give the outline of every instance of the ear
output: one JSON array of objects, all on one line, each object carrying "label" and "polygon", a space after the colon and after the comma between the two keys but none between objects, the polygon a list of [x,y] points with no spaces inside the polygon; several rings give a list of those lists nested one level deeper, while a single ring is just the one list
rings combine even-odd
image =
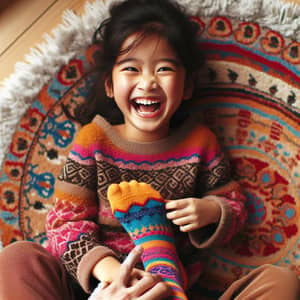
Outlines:
[{"label": "ear", "polygon": [[106,95],[108,98],[112,98],[114,97],[113,88],[112,84],[111,79],[107,78],[105,80],[105,89]]},{"label": "ear", "polygon": [[192,98],[193,93],[194,89],[194,76],[188,76],[185,81],[185,85],[184,89],[183,100],[187,100]]}]

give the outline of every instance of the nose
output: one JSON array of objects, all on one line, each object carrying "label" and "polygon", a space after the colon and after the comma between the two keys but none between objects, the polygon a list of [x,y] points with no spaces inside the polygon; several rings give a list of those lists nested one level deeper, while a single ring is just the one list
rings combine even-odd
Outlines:
[{"label": "nose", "polygon": [[151,73],[144,73],[146,74],[141,74],[138,84],[138,88],[142,90],[147,91],[152,90],[157,88],[157,79],[155,75]]}]

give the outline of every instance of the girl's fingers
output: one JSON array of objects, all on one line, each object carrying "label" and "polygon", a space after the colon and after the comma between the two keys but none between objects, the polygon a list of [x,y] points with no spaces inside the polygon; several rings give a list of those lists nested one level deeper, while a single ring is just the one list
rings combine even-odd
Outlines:
[{"label": "girl's fingers", "polygon": [[167,210],[178,209],[184,208],[186,205],[186,201],[187,203],[186,199],[178,199],[180,200],[175,200],[167,201],[165,205],[165,207]]},{"label": "girl's fingers", "polygon": [[140,246],[136,246],[128,255],[124,261],[121,265],[119,273],[119,281],[121,285],[127,285],[128,281],[129,280],[131,276],[130,276],[134,267],[139,260],[143,252],[143,248]]},{"label": "girl's fingers", "polygon": [[145,274],[142,278],[135,283],[130,289],[131,289],[135,296],[139,296],[144,295],[145,292],[154,287],[161,281],[161,279],[158,275],[152,274]]},{"label": "girl's fingers", "polygon": [[165,283],[161,281],[162,282],[159,282],[151,289],[146,292],[145,293],[144,295],[139,298],[139,300],[150,300],[154,299],[158,300],[162,300],[166,298],[171,295],[172,291],[170,287]]},{"label": "girl's fingers", "polygon": [[128,264],[122,264],[119,271],[118,286],[127,286],[128,282],[130,278],[131,272],[132,270]]},{"label": "girl's fingers", "polygon": [[166,216],[168,219],[173,220],[180,218],[182,218],[189,215],[184,209],[180,210],[175,210],[167,213]]},{"label": "girl's fingers", "polygon": [[180,231],[183,232],[189,232],[195,230],[199,228],[199,226],[194,225],[196,224],[190,223],[192,224],[182,225],[184,226],[179,226]]},{"label": "girl's fingers", "polygon": [[190,216],[186,216],[186,217],[177,218],[172,220],[172,221],[175,225],[180,226],[187,225],[192,223],[192,220]]},{"label": "girl's fingers", "polygon": [[134,267],[139,260],[143,252],[143,248],[140,246],[135,246],[128,255],[122,264],[122,265],[127,264],[131,269],[134,268]]}]

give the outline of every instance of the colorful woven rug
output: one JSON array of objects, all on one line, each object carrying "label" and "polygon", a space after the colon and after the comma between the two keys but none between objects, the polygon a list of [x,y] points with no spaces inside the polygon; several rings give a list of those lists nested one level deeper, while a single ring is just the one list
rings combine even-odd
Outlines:
[{"label": "colorful woven rug", "polygon": [[224,17],[216,17],[209,19],[197,19],[203,29],[199,48],[204,51],[207,63],[199,77],[199,95],[194,108],[201,114],[205,121],[215,132],[230,156],[237,180],[241,183],[247,199],[246,205],[249,214],[247,227],[227,247],[220,249],[210,249],[207,256],[208,268],[203,285],[213,290],[226,287],[229,283],[245,274],[254,268],[265,263],[284,265],[296,270],[300,274],[300,223],[299,219],[300,199],[300,81],[300,43],[285,39],[277,32],[261,27],[257,23],[240,22]]},{"label": "colorful woven rug", "polygon": [[[277,31],[264,27],[257,23],[240,21],[231,17],[222,16],[204,17],[196,14],[192,19],[200,25],[199,36],[199,51],[203,52],[206,63],[199,75],[197,98],[193,102],[194,110],[219,137],[233,164],[236,178],[241,184],[246,195],[249,214],[247,227],[226,247],[221,249],[210,249],[207,257],[208,267],[202,282],[207,294],[215,297],[230,283],[263,263],[268,263],[288,266],[300,274],[300,97],[300,42],[286,38]],[[0,176],[1,197],[0,208],[0,229],[2,241],[4,245],[23,239],[34,241],[46,245],[47,241],[44,228],[46,214],[52,205],[53,188],[55,179],[64,163],[72,142],[79,126],[67,118],[62,107],[72,108],[85,99],[89,87],[93,80],[93,55],[97,49],[91,45],[78,56],[63,66],[49,82],[43,86],[22,117],[15,131],[2,165]]]}]

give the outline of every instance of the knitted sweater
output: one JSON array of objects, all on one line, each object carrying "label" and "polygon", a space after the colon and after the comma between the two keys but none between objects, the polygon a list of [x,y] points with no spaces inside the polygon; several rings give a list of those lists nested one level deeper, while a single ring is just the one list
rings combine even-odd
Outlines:
[{"label": "knitted sweater", "polygon": [[[122,260],[134,245],[129,236],[118,221],[113,215],[107,197],[107,189],[110,184],[134,179],[140,182],[146,182],[161,193],[164,198],[173,200],[191,197],[203,198],[210,197],[211,201],[217,201],[221,207],[221,218],[219,224],[212,224],[187,234],[181,232],[174,226],[175,237],[179,256],[187,270],[192,268],[195,275],[195,265],[197,265],[197,276],[201,274],[199,248],[203,248],[221,245],[229,241],[242,226],[246,218],[246,213],[244,207],[244,198],[240,193],[238,184],[232,180],[228,162],[222,152],[215,136],[209,129],[190,118],[166,138],[150,143],[141,143],[125,141],[118,133],[116,129],[100,116],[96,116],[91,123],[82,127],[75,140],[66,163],[56,183],[55,192],[55,202],[53,208],[48,214],[46,228],[49,241],[49,250],[52,254],[61,259],[66,268],[79,282],[86,292],[91,290],[90,283],[92,269],[99,260],[108,255],[112,255]],[[209,195],[219,195],[214,197]]]}]

